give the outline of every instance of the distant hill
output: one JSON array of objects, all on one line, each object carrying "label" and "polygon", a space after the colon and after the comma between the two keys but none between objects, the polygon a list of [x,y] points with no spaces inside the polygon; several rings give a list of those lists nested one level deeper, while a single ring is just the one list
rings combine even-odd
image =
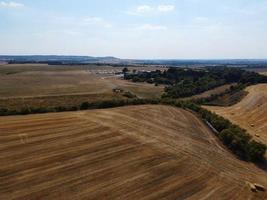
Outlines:
[{"label": "distant hill", "polygon": [[0,56],[0,62],[3,61],[11,63],[37,63],[60,64],[88,64],[92,63],[113,64],[121,64],[156,65],[180,66],[190,66],[194,65],[201,66],[206,66],[219,65],[226,66],[224,65],[247,67],[260,67],[264,66],[267,67],[267,59],[222,59],[212,60],[190,59],[186,60],[172,59],[157,59],[153,60],[145,59],[140,60],[136,59],[122,59],[114,57],[109,56],[105,57],[79,56],[70,56],[48,55],[36,55],[24,56],[4,55]]},{"label": "distant hill", "polygon": [[63,64],[72,64],[94,63],[98,63],[98,62],[102,63],[106,62],[109,63],[118,62],[121,60],[120,59],[113,57],[101,57],[81,56],[67,56],[47,55],[43,55],[21,56],[15,56],[12,55],[8,56],[0,56],[0,61],[4,61],[14,63],[58,63],[56,62]]}]

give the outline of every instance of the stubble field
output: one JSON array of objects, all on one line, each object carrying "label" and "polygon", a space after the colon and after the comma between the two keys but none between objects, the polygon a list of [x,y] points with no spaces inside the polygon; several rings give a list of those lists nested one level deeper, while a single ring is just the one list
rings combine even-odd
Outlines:
[{"label": "stubble field", "polygon": [[[41,64],[23,64],[18,65],[4,65],[0,66],[0,107],[5,108],[18,110],[24,107],[55,107],[68,105],[73,106],[77,106],[84,102],[90,102],[102,100],[119,99],[125,98],[120,94],[113,93],[113,88],[119,88],[125,91],[129,91],[141,98],[151,98],[160,97],[164,90],[164,86],[157,86],[145,83],[135,83],[126,81],[115,75],[115,73],[122,71],[123,67],[99,66],[52,66]],[[130,67],[129,69],[145,70],[144,68],[140,67]],[[152,67],[145,69],[148,70],[153,70],[158,68]]]},{"label": "stubble field", "polygon": [[248,94],[242,101],[235,105],[230,107],[220,107],[206,106],[206,108],[228,119],[237,124],[248,131],[255,139],[264,143],[267,144],[267,84],[260,84],[258,85],[251,86],[246,89]]},{"label": "stubble field", "polygon": [[243,200],[248,199],[267,199],[267,192],[251,192],[246,182],[258,183],[267,186],[267,172],[251,164],[238,160],[222,146],[212,132],[194,115],[187,111],[167,106],[148,106],[135,106],[112,109],[24,116],[0,117],[0,185],[0,199],[17,199],[21,200],[44,199],[189,199],[194,200],[214,199],[218,200],[223,199]]}]

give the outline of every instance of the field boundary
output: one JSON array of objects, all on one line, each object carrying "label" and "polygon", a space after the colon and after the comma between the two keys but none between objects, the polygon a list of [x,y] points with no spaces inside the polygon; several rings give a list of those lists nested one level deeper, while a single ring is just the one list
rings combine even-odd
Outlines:
[{"label": "field boundary", "polygon": [[93,103],[85,102],[81,104],[79,108],[77,107],[73,107],[69,108],[63,107],[54,108],[53,110],[32,109],[28,108],[19,112],[13,111],[6,111],[0,110],[0,115],[4,116],[7,115],[21,115],[36,114],[54,112],[59,112],[74,111],[83,110],[102,109],[120,107],[134,105],[166,105],[173,106],[179,108],[185,109],[189,109],[197,113],[199,117],[208,122],[217,130],[219,134],[215,134],[224,144],[227,147],[235,154],[242,159],[254,162],[260,162],[265,161],[265,156],[267,147],[263,144],[252,139],[252,136],[247,133],[247,131],[232,123],[228,120],[216,114],[211,112],[197,104],[191,102],[185,101],[181,101],[170,99],[128,99],[126,100],[117,100],[97,102]]}]

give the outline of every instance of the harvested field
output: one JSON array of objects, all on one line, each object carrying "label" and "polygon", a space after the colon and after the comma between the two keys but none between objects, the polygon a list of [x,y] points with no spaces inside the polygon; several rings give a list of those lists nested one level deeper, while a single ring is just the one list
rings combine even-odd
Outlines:
[{"label": "harvested field", "polygon": [[9,98],[1,99],[0,97],[0,108],[5,108],[11,110],[20,110],[24,108],[30,107],[31,108],[46,108],[46,109],[58,107],[62,106],[63,107],[73,107],[78,106],[78,107],[84,102],[93,102],[115,99],[124,99],[121,94],[111,93],[107,93],[101,94],[85,94],[65,95],[61,95],[36,97],[18,98]]},{"label": "harvested field", "polygon": [[260,85],[251,86],[246,89],[248,94],[242,101],[235,105],[230,107],[218,107],[206,106],[206,108],[217,113],[218,114],[230,120],[234,123],[249,131],[248,132],[253,135],[255,139],[264,143],[267,144],[267,84],[258,84]]},{"label": "harvested field", "polygon": [[105,93],[112,92],[112,86],[107,85],[98,77],[85,71],[82,70],[78,71],[54,71],[56,72],[48,71],[36,71],[32,72],[28,71],[12,74],[1,75],[0,84],[0,97],[28,97],[45,96],[73,94],[87,93],[90,94],[101,93]]},{"label": "harvested field", "polygon": [[[65,106],[67,102],[68,105],[77,106],[86,101],[90,102],[95,101],[123,98],[122,94],[114,94],[113,89],[116,88],[120,88],[126,91],[129,91],[139,97],[151,98],[160,97],[164,90],[162,86],[157,87],[147,83],[135,83],[126,81],[115,75],[116,72],[121,72],[123,68],[106,66],[51,66],[43,64],[26,64],[24,65],[6,65],[0,66],[0,108],[14,109],[19,110],[25,107],[48,107]],[[140,67],[135,69],[141,70],[144,68]],[[153,69],[155,68],[147,68],[147,70]],[[135,68],[128,68],[132,70]]]},{"label": "harvested field", "polygon": [[225,84],[227,85],[220,86],[215,88],[202,93],[197,95],[195,95],[191,97],[183,98],[183,100],[188,100],[197,99],[210,97],[211,95],[215,95],[220,94],[226,91],[226,90],[231,88],[231,86],[235,86],[237,84]]},{"label": "harvested field", "polygon": [[263,68],[246,68],[245,70],[249,71],[253,71],[264,75],[267,75],[267,68],[265,67],[261,67]]},{"label": "harvested field", "polygon": [[130,91],[134,94],[138,94],[136,95],[140,98],[160,98],[164,91],[164,89],[165,87],[161,85],[160,86],[156,86],[152,84],[144,83],[135,83],[131,81],[127,81],[113,77],[109,77],[111,78],[106,78],[106,82],[107,81],[111,84],[113,84],[122,89],[126,91]]},{"label": "harvested field", "polygon": [[51,66],[38,64],[31,64],[29,65],[5,65],[0,67],[0,98],[34,97],[43,96],[86,94],[108,94],[112,93],[112,89],[121,86],[129,90],[136,93],[136,95],[142,95],[149,89],[154,89],[153,92],[158,93],[163,92],[163,88],[148,84],[139,84],[131,83],[128,88],[126,82],[115,76],[115,72],[121,72],[122,68],[118,68],[107,66],[108,67],[88,66]]},{"label": "harvested field", "polygon": [[217,199],[232,199],[236,200],[253,199],[267,199],[267,192],[251,192],[246,182],[261,184],[266,187],[267,183],[267,172],[253,165],[239,160],[221,146],[211,131],[196,117],[190,112],[167,106],[133,106],[111,109],[24,116],[0,117],[0,199],[17,199],[21,200],[42,199],[168,199]]},{"label": "harvested field", "polygon": [[227,93],[217,98],[212,101],[208,102],[208,105],[212,106],[216,106],[227,107],[232,106],[238,103],[244,98],[247,96],[248,92],[244,90],[240,90],[232,93]]}]

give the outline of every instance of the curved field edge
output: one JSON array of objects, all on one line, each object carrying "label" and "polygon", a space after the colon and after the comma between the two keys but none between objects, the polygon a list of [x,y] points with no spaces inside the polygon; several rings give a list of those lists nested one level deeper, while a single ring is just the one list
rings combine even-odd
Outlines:
[{"label": "curved field edge", "polygon": [[[32,114],[69,111],[73,111],[80,110],[81,105],[84,103],[90,103],[95,104],[100,103],[106,101],[131,101],[134,99],[130,98],[124,97],[122,93],[113,92],[112,94],[83,94],[55,96],[48,96],[25,98],[12,98],[0,99],[0,115],[5,116],[11,115]],[[234,86],[237,84],[227,84],[211,90],[209,90],[201,94],[197,95],[187,98],[177,99],[180,101],[197,101],[202,99],[211,97],[213,95],[218,95],[227,91],[232,87],[230,86]],[[147,99],[142,97],[141,100],[151,100],[160,101],[160,98],[151,98]],[[131,82],[122,80],[116,80],[119,82],[128,82],[129,84],[133,84]],[[150,91],[153,93],[158,93],[153,90]],[[148,87],[146,90],[147,91],[151,90]],[[115,78],[106,78],[111,79],[115,80]],[[137,93],[133,93],[134,95]],[[140,99],[139,97],[136,98]]]},{"label": "curved field edge", "polygon": [[133,106],[103,110],[98,110],[23,116],[1,117],[0,124],[0,179],[3,187],[0,187],[0,199],[7,199],[143,199],[267,199],[266,192],[253,193],[247,186],[247,182],[259,183],[267,186],[267,176],[266,172],[249,163],[238,160],[222,146],[212,132],[198,118],[188,111],[168,106],[147,106]]},{"label": "curved field edge", "polygon": [[181,100],[187,101],[190,100],[196,100],[204,98],[208,98],[214,95],[219,95],[223,93],[231,88],[231,86],[235,86],[238,84],[234,83],[232,84],[227,84],[220,86],[213,88],[215,89],[208,90],[200,94],[194,95],[190,97],[185,98],[181,98]]},{"label": "curved field edge", "polygon": [[242,101],[235,105],[230,107],[225,107],[203,106],[207,109],[214,112],[219,115],[223,116],[223,117],[228,119],[234,123],[245,129],[257,140],[267,144],[267,88],[267,84],[260,84],[258,85],[251,86],[245,89],[249,93]]}]

